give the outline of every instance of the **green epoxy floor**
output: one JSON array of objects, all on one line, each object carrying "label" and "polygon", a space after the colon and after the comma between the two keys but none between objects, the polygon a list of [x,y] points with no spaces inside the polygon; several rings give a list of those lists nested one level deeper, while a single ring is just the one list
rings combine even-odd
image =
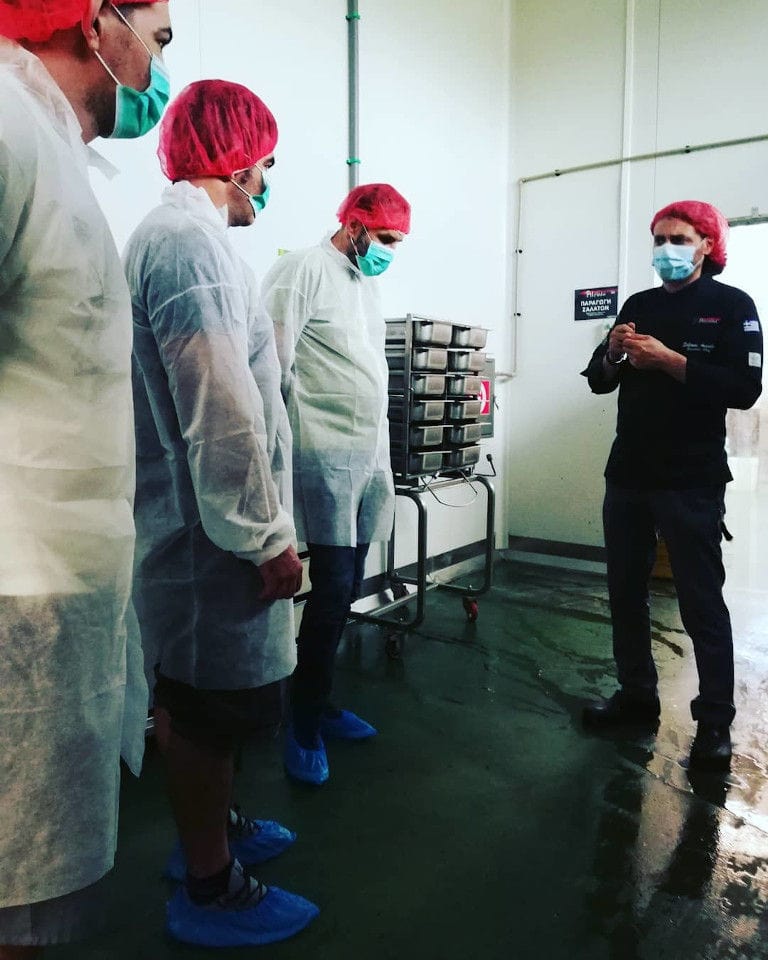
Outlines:
[{"label": "green epoxy floor", "polygon": [[733,730],[736,754],[730,775],[689,778],[686,763],[694,728],[687,707],[696,685],[691,649],[668,585],[658,584],[654,601],[655,646],[662,680],[662,722],[657,736],[631,740],[597,738],[582,731],[578,718],[583,700],[613,691],[606,593],[603,576],[499,561],[493,591],[481,600],[478,623],[467,624],[458,598],[435,590],[428,595],[426,622],[406,640],[401,661],[388,660],[377,628],[350,626],[339,656],[338,699],[379,726],[381,736],[365,744],[330,744],[331,781],[321,790],[302,789],[284,779],[277,743],[248,750],[237,794],[252,815],[277,818],[300,833],[295,847],[260,871],[265,880],[301,893],[319,903],[323,913],[309,929],[291,941],[259,949],[213,951],[173,944],[163,934],[164,901],[170,890],[159,874],[173,836],[158,755],[150,749],[141,781],[126,778],[123,789],[120,844],[107,932],[91,943],[50,951],[60,960],[106,960],[260,956],[286,960],[700,960],[768,958],[768,790],[766,783],[768,653],[765,642],[768,614],[762,592],[729,594],[737,644],[737,719]]}]

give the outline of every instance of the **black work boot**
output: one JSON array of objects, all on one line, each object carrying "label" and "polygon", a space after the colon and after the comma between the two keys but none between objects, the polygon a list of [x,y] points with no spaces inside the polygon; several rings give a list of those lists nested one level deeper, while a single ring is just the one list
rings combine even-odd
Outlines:
[{"label": "black work boot", "polygon": [[732,750],[729,725],[718,725],[699,721],[697,731],[690,753],[690,765],[699,769],[714,770],[727,770],[730,766]]},{"label": "black work boot", "polygon": [[585,726],[600,727],[641,726],[655,726],[658,722],[660,711],[660,703],[657,695],[642,699],[627,695],[623,690],[617,690],[608,700],[596,701],[585,706],[583,710],[582,719]]}]

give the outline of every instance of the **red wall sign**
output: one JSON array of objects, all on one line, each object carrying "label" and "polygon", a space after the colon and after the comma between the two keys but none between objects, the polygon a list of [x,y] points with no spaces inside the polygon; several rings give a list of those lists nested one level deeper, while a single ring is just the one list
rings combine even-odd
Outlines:
[{"label": "red wall sign", "polygon": [[482,416],[487,416],[491,411],[491,381],[488,379],[482,379],[480,396],[482,403],[480,414]]}]

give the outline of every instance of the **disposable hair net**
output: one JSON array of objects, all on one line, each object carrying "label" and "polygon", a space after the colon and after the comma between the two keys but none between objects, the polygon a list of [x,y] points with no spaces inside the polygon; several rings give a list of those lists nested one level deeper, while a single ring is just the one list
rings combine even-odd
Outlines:
[{"label": "disposable hair net", "polygon": [[[0,35],[13,40],[27,40],[33,42],[46,42],[55,32],[73,27],[82,20],[89,7],[89,0],[0,0]],[[120,6],[139,3],[153,3],[159,0],[121,0],[115,6]]]},{"label": "disposable hair net", "polygon": [[23,39],[38,42],[46,41],[57,31],[72,27],[82,19],[88,6],[87,0],[0,0],[0,35],[16,40]]},{"label": "disposable hair net", "polygon": [[656,213],[651,223],[651,233],[660,219],[672,217],[679,219],[691,225],[701,236],[710,238],[713,243],[712,252],[705,257],[702,272],[712,275],[720,274],[726,265],[727,255],[726,248],[729,230],[728,219],[715,207],[705,202],[688,200],[674,202],[664,207]]},{"label": "disposable hair net", "polygon": [[163,173],[173,182],[197,177],[214,176],[230,177],[233,172],[250,168],[274,150],[278,136],[277,125],[274,117],[263,101],[245,86],[232,82],[214,79],[198,81],[187,86],[167,108],[161,121],[158,155]]},{"label": "disposable hair net", "polygon": [[353,219],[358,219],[366,228],[397,230],[407,234],[410,230],[411,218],[411,208],[409,202],[390,184],[376,183],[356,187],[348,195],[338,210],[337,216],[342,225],[346,225]]}]

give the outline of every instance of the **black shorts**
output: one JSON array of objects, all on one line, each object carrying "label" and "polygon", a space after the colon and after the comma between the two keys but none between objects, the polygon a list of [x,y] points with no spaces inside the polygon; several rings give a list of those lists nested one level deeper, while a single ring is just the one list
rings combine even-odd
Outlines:
[{"label": "black shorts", "polygon": [[276,733],[283,721],[286,698],[286,680],[281,680],[260,687],[235,690],[199,689],[167,677],[156,670],[156,683],[154,693],[154,706],[164,708],[169,714],[173,731],[183,739],[218,750],[230,750],[243,741]]}]

